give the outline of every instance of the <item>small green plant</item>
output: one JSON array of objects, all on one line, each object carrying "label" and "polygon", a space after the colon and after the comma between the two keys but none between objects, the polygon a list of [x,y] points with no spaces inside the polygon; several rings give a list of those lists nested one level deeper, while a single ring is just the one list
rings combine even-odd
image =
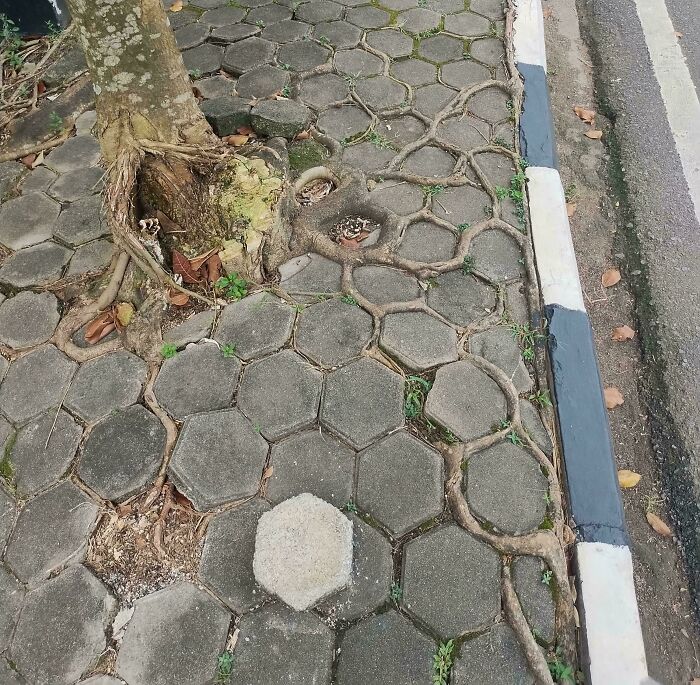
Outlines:
[{"label": "small green plant", "polygon": [[520,325],[516,323],[510,323],[511,336],[518,341],[521,348],[521,353],[525,361],[533,361],[535,357],[535,346],[538,342],[546,340],[548,337],[539,330],[532,330],[529,324]]},{"label": "small green plant", "polygon": [[500,136],[496,136],[492,141],[493,144],[500,147],[511,150],[513,149],[513,145],[506,140]]},{"label": "small green plant", "polygon": [[177,349],[176,345],[169,343],[165,343],[161,348],[160,352],[162,357],[165,359],[169,359],[173,357],[177,354]]},{"label": "small green plant", "polygon": [[485,216],[489,218],[493,217],[493,207],[490,205],[484,205],[483,210]]},{"label": "small green plant", "polygon": [[226,3],[228,7],[239,8],[241,7],[240,2],[239,4],[238,0],[230,0]]},{"label": "small green plant", "polygon": [[191,79],[196,80],[202,77],[202,71],[199,69],[193,69],[188,71],[188,73]]},{"label": "small green plant", "polygon": [[464,222],[457,225],[457,229],[460,233],[470,229],[471,228],[471,224],[467,222]]},{"label": "small green plant", "polygon": [[558,647],[555,652],[549,655],[547,659],[548,667],[553,680],[558,683],[574,683],[574,675],[573,668],[562,661],[561,653]]},{"label": "small green plant", "polygon": [[48,38],[52,41],[56,39],[61,33],[61,27],[51,20],[46,20],[46,27]]},{"label": "small green plant", "polygon": [[4,53],[4,57],[13,69],[18,70],[22,65],[23,59],[20,53],[22,46],[22,41],[20,37],[20,33],[15,23],[4,14],[0,14],[0,47]]},{"label": "small green plant", "polygon": [[432,387],[433,383],[419,376],[412,375],[407,377],[405,381],[404,397],[404,413],[407,419],[413,419],[417,417],[422,413],[423,407],[427,394]]},{"label": "small green plant", "polygon": [[438,27],[434,27],[423,31],[417,34],[418,39],[423,39],[437,34],[440,33],[440,29]]},{"label": "small green plant", "polygon": [[551,407],[552,405],[549,390],[543,389],[545,390],[539,390],[533,394],[529,395],[528,399],[542,407]]},{"label": "small green plant", "polygon": [[351,75],[353,74],[347,74],[343,77],[346,82],[350,88],[355,88],[359,74]]},{"label": "small green plant", "polygon": [[356,299],[352,296],[348,294],[344,295],[340,298],[343,303],[352,305],[356,305],[358,304]]},{"label": "small green plant", "polygon": [[523,442],[519,435],[512,429],[506,436],[509,442],[514,445],[521,446],[523,445]]},{"label": "small green plant", "polygon": [[553,574],[551,570],[547,569],[548,570],[543,570],[541,576],[541,582],[545,585],[549,587],[552,580],[552,578]]},{"label": "small green plant", "polygon": [[215,287],[222,292],[224,296],[234,301],[240,300],[247,295],[247,282],[236,273],[233,273],[226,276],[223,276],[214,283]]},{"label": "small green plant", "polygon": [[279,66],[282,69],[286,71],[290,71],[291,69],[291,65],[288,63],[280,63]]},{"label": "small green plant", "polygon": [[290,98],[291,94],[291,89],[289,85],[285,85],[281,90],[280,93],[282,97],[286,98]]},{"label": "small green plant", "polygon": [[498,37],[498,28],[496,24],[491,24],[489,31],[489,36],[494,38]]},{"label": "small green plant", "polygon": [[216,684],[226,684],[230,682],[233,669],[233,655],[228,651],[223,651],[217,658],[217,667]]},{"label": "small green plant", "polygon": [[496,186],[495,189],[495,193],[498,199],[501,200],[506,199],[504,198],[508,197],[509,192],[509,189],[501,186]]},{"label": "small green plant", "polygon": [[346,511],[355,514],[359,513],[356,505],[353,500],[348,500],[345,505],[344,508]]},{"label": "small green plant", "polygon": [[327,36],[323,35],[318,37],[318,41],[321,45],[326,46],[330,46],[330,40]]},{"label": "small green plant", "polygon": [[417,0],[417,6],[420,8],[427,8],[427,0]]},{"label": "small green plant", "polygon": [[391,598],[394,602],[398,602],[402,599],[403,591],[401,585],[395,582],[392,582],[390,593]]},{"label": "small green plant", "polygon": [[263,20],[261,19],[259,19],[255,21],[255,25],[262,29],[263,28],[265,28],[265,24]]},{"label": "small green plant", "polygon": [[441,642],[433,658],[433,675],[432,677],[433,685],[447,685],[450,672],[453,663],[454,639],[447,642]]},{"label": "small green plant", "polygon": [[502,419],[496,424],[492,425],[492,433],[497,433],[504,430],[509,429],[512,423],[507,419]]},{"label": "small green plant", "polygon": [[433,185],[424,185],[420,187],[425,196],[431,198],[436,196],[440,194],[445,191],[446,187],[440,184]]},{"label": "small green plant", "polygon": [[462,266],[462,273],[465,275],[469,275],[473,273],[475,266],[475,258],[471,255],[465,255],[463,259]]},{"label": "small green plant", "polygon": [[576,198],[578,194],[577,187],[575,183],[569,183],[565,188],[564,195],[565,193],[565,198],[566,202],[572,202]]},{"label": "small green plant", "polygon": [[366,139],[375,146],[380,149],[394,149],[393,144],[386,138],[380,134],[375,131],[371,131],[367,136]]},{"label": "small green plant", "polygon": [[230,358],[234,356],[236,350],[236,346],[232,344],[226,344],[221,346],[221,350],[222,354],[225,358]]},{"label": "small green plant", "polygon": [[259,423],[255,423],[253,427],[254,431],[259,434],[261,433],[261,426]]},{"label": "small green plant", "polygon": [[63,118],[54,111],[49,114],[49,126],[51,131],[55,134],[60,133],[63,129],[64,125]]}]

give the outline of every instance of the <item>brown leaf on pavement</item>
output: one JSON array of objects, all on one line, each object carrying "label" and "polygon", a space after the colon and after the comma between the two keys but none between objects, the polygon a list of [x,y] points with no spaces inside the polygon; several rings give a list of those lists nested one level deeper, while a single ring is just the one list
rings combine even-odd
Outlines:
[{"label": "brown leaf on pavement", "polygon": [[229,145],[237,147],[244,145],[248,142],[250,137],[247,135],[230,135],[225,138],[225,142]]},{"label": "brown leaf on pavement", "polygon": [[592,110],[579,106],[575,106],[574,111],[579,118],[584,122],[592,125],[596,116],[596,112]]},{"label": "brown leaf on pavement", "polygon": [[168,299],[170,303],[175,306],[184,306],[188,303],[190,298],[189,295],[173,288],[170,288],[168,295]]},{"label": "brown leaf on pavement", "polygon": [[566,203],[567,214],[568,218],[572,218],[573,217],[575,213],[577,208],[577,204],[572,202],[567,202],[569,203]]},{"label": "brown leaf on pavement", "polygon": [[626,469],[618,470],[618,480],[621,488],[626,489],[632,488],[636,486],[639,482],[641,478],[641,475],[633,471]]},{"label": "brown leaf on pavement", "polygon": [[208,259],[217,252],[220,248],[216,247],[189,260],[190,264],[193,271],[198,272]]},{"label": "brown leaf on pavement", "polygon": [[553,11],[551,7],[545,7],[542,12],[544,19],[548,19],[552,18],[553,14]]},{"label": "brown leaf on pavement", "polygon": [[590,139],[597,140],[601,139],[603,134],[604,133],[600,130],[591,130],[584,133],[584,135]]},{"label": "brown leaf on pavement", "polygon": [[218,254],[214,254],[209,258],[205,264],[207,279],[210,283],[215,283],[222,276],[222,263]]},{"label": "brown leaf on pavement", "polygon": [[305,140],[310,138],[310,132],[308,131],[302,131],[296,135],[294,139],[297,140]]},{"label": "brown leaf on pavement", "polygon": [[621,275],[618,269],[608,269],[602,274],[601,281],[603,287],[608,288],[613,286],[618,283],[621,279]]},{"label": "brown leaf on pavement", "polygon": [[85,341],[92,346],[101,340],[115,330],[116,326],[112,310],[100,314],[87,325],[85,332]]},{"label": "brown leaf on pavement", "polygon": [[621,342],[633,339],[635,336],[635,331],[630,327],[626,325],[622,325],[613,329],[611,336],[613,340]]},{"label": "brown leaf on pavement", "polygon": [[646,517],[649,524],[655,532],[664,537],[672,537],[673,534],[670,528],[660,517],[655,514],[651,512],[647,512]]},{"label": "brown leaf on pavement", "polygon": [[608,409],[613,409],[623,404],[624,400],[623,396],[619,389],[613,386],[604,389],[604,397],[607,410]]},{"label": "brown leaf on pavement", "polygon": [[201,283],[201,278],[197,272],[192,267],[190,261],[183,254],[176,250],[172,250],[172,256],[173,270],[175,274],[181,275],[185,283],[196,284]]},{"label": "brown leaf on pavement", "polygon": [[32,153],[20,159],[20,162],[26,166],[27,168],[32,169],[32,165],[36,159],[37,155],[33,153]]},{"label": "brown leaf on pavement", "polygon": [[183,0],[177,0],[171,5],[170,10],[172,12],[178,12],[182,10],[183,8]]}]

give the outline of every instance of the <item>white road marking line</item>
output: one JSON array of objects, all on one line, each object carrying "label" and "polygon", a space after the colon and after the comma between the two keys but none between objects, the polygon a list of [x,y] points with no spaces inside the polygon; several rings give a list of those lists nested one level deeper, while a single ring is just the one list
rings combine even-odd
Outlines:
[{"label": "white road marking line", "polygon": [[697,132],[700,121],[700,102],[691,77],[664,0],[635,0],[637,11],[667,114],[667,118],[673,135],[695,210],[696,217],[700,223],[700,137]]}]

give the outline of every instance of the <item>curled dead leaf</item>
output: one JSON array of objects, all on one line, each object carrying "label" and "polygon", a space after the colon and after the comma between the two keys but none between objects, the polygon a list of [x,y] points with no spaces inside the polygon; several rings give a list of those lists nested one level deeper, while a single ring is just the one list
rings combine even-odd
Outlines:
[{"label": "curled dead leaf", "polygon": [[603,132],[600,130],[590,130],[584,133],[584,135],[590,139],[596,140],[600,140],[603,136]]},{"label": "curled dead leaf", "polygon": [[613,409],[623,404],[624,402],[624,398],[622,394],[618,388],[612,386],[604,389],[604,397],[607,410],[608,409]]},{"label": "curled dead leaf", "polygon": [[302,131],[295,136],[295,140],[305,140],[310,138],[310,132],[308,131]]},{"label": "curled dead leaf", "polygon": [[174,273],[181,275],[185,283],[196,284],[201,282],[201,278],[197,271],[193,269],[189,260],[183,254],[176,250],[172,250],[172,260]]},{"label": "curled dead leaf", "polygon": [[184,306],[188,303],[190,298],[189,295],[173,288],[170,288],[168,295],[168,299],[170,303],[175,306]]},{"label": "curled dead leaf", "polygon": [[601,281],[602,285],[606,288],[611,287],[618,283],[621,279],[621,275],[618,269],[608,269],[602,274]]},{"label": "curled dead leaf", "polygon": [[586,123],[593,124],[596,115],[595,111],[579,106],[575,106],[574,111],[579,118]]},{"label": "curled dead leaf", "polygon": [[646,517],[649,524],[654,531],[660,535],[664,537],[672,537],[673,533],[668,524],[663,521],[660,517],[655,514],[651,512],[647,512]]},{"label": "curled dead leaf", "polygon": [[624,489],[634,488],[639,482],[641,478],[641,475],[631,470],[626,469],[618,470],[618,479],[620,487]]},{"label": "curled dead leaf", "polygon": [[85,340],[89,345],[94,345],[115,330],[116,326],[112,309],[99,315],[88,324],[85,331]]},{"label": "curled dead leaf", "polygon": [[613,329],[611,336],[613,340],[621,342],[633,339],[635,336],[635,331],[630,327],[626,325],[622,325]]},{"label": "curled dead leaf", "polygon": [[569,203],[566,203],[567,214],[568,218],[572,218],[573,217],[575,213],[577,208],[577,204],[572,202],[567,202]]},{"label": "curled dead leaf", "polygon": [[249,141],[250,137],[247,135],[230,135],[225,138],[226,144],[233,146],[241,146],[245,144]]},{"label": "curled dead leaf", "polygon": [[199,271],[208,259],[218,252],[219,248],[215,247],[206,252],[199,255],[195,257],[190,260],[190,264],[193,271]]},{"label": "curled dead leaf", "polygon": [[30,154],[20,159],[20,162],[30,169],[32,168],[32,165],[36,159],[37,155],[35,154]]},{"label": "curled dead leaf", "polygon": [[218,254],[214,254],[209,258],[205,264],[207,279],[210,283],[215,283],[222,276],[222,263]]},{"label": "curled dead leaf", "polygon": [[134,306],[130,303],[126,302],[120,302],[114,308],[114,314],[115,322],[124,327],[128,326],[132,320],[135,313]]}]

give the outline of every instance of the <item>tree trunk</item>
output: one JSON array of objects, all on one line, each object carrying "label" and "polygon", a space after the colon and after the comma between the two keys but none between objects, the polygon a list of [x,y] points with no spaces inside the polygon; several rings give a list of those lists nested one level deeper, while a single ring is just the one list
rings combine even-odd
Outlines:
[{"label": "tree trunk", "polygon": [[172,31],[160,0],[67,0],[85,53],[97,100],[98,130],[104,157],[107,163],[115,162],[120,152],[134,146],[139,148],[138,141],[147,140],[175,145],[182,142],[194,145],[218,144],[198,105]]}]

